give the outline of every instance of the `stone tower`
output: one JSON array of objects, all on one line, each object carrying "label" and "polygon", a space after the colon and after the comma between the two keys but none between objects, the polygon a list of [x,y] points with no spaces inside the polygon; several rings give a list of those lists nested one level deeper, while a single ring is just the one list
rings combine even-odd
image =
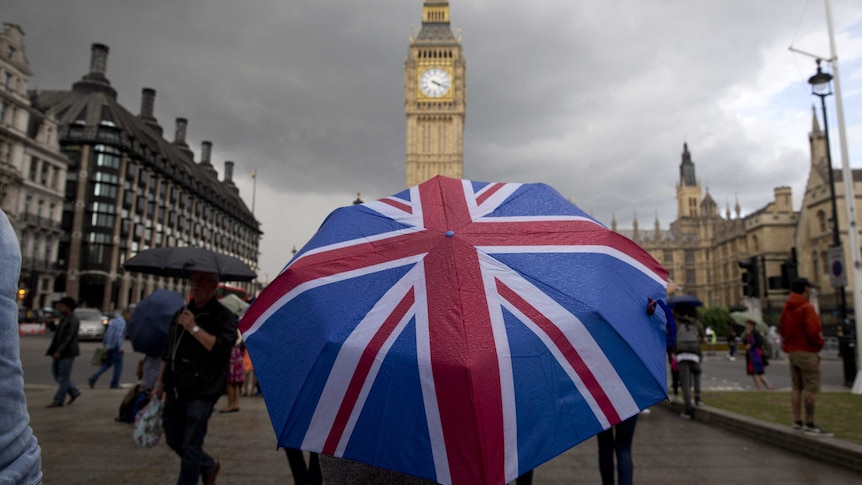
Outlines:
[{"label": "stone tower", "polygon": [[460,38],[453,35],[450,25],[450,10],[448,0],[424,0],[422,26],[418,36],[411,38],[404,71],[404,91],[406,119],[406,186],[411,187],[439,174],[455,178],[463,178],[463,140],[466,106],[466,73]]},{"label": "stone tower", "polygon": [[681,219],[695,217],[699,215],[699,209],[702,191],[700,181],[695,178],[695,167],[688,149],[687,143],[684,143],[682,159],[680,166],[680,179],[677,186],[678,218]]}]

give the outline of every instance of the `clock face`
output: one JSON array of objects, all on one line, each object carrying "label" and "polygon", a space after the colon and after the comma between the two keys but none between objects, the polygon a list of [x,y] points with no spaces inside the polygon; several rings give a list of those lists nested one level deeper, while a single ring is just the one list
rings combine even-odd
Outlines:
[{"label": "clock face", "polygon": [[449,74],[445,70],[438,68],[431,68],[424,71],[421,75],[419,81],[419,86],[421,90],[426,96],[435,98],[443,96],[449,91],[451,84],[451,80]]}]

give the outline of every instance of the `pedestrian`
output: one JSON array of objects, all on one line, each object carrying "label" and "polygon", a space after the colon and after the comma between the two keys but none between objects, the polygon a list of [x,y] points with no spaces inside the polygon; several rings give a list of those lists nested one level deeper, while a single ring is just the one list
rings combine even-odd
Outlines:
[{"label": "pedestrian", "polygon": [[52,358],[52,374],[59,387],[55,394],[53,401],[46,407],[53,408],[64,406],[65,396],[69,394],[68,404],[72,404],[82,393],[71,380],[71,376],[74,360],[79,354],[78,334],[79,326],[79,320],[73,313],[77,303],[72,297],[64,297],[59,301],[58,306],[61,317],[46,354]]},{"label": "pedestrian", "polygon": [[[814,436],[832,436],[832,434],[815,423],[815,396],[820,390],[820,362],[819,351],[823,348],[824,342],[820,318],[809,300],[813,285],[805,278],[796,278],[791,283],[791,292],[783,308],[779,323],[779,331],[783,344],[783,350],[788,356],[790,372],[792,381],[791,402],[794,421],[793,428]],[[802,410],[804,404],[804,423]]]},{"label": "pedestrian", "polygon": [[727,334],[727,342],[729,351],[728,358],[731,362],[736,360],[737,346],[737,336],[735,331],[732,325],[729,324]]},{"label": "pedestrian", "polygon": [[302,450],[293,448],[284,448],[294,482],[295,485],[321,485],[323,481],[318,453],[310,452],[308,464],[306,464]]},{"label": "pedestrian", "polygon": [[17,321],[18,309],[17,296],[21,262],[21,249],[15,233],[4,212],[0,209],[0,411],[0,474],[0,484],[39,484],[42,479],[40,447],[30,425],[30,419],[24,389],[24,379],[20,356],[19,331]]},{"label": "pedestrian", "polygon": [[780,358],[781,346],[781,338],[779,334],[775,325],[770,326],[767,338],[770,344],[772,351],[769,357],[774,360]]},{"label": "pedestrian", "polygon": [[245,347],[239,330],[237,330],[237,340],[231,350],[228,367],[228,378],[227,389],[228,403],[226,408],[218,411],[220,413],[232,413],[240,411],[239,400],[240,390],[244,381],[243,358],[243,351]]},{"label": "pedestrian", "polygon": [[89,386],[93,389],[99,377],[111,367],[114,369],[110,385],[110,389],[118,389],[123,367],[123,350],[126,326],[131,316],[131,308],[125,308],[122,313],[111,320],[103,338],[103,345],[106,350],[107,358],[101,367],[93,374],[88,379]]},{"label": "pedestrian", "polygon": [[744,336],[744,341],[746,353],[746,370],[748,375],[752,376],[757,390],[761,390],[761,384],[770,391],[773,388],[765,376],[765,368],[768,364],[767,356],[763,350],[764,337],[756,330],[754,321],[749,319],[745,321],[746,329]]},{"label": "pedestrian", "polygon": [[219,281],[218,274],[194,271],[190,278],[191,300],[188,305],[175,314],[168,329],[167,343],[163,353],[159,377],[153,391],[153,398],[160,399],[166,395],[163,418],[166,443],[182,459],[177,485],[196,485],[202,477],[205,485],[215,484],[221,464],[202,449],[209,420],[216,402],[222,394],[227,383],[228,365],[231,350],[237,338],[236,317],[214,297]]},{"label": "pedestrian", "polygon": [[701,344],[705,342],[704,330],[697,317],[697,308],[689,303],[678,303],[673,310],[677,325],[676,343],[674,350],[680,372],[680,377],[685,409],[681,416],[686,419],[691,419],[695,413],[692,404],[692,384],[694,387],[694,405],[702,405],[701,394],[701,370],[702,353]]},{"label": "pedestrian", "polygon": [[241,396],[251,396],[259,394],[256,390],[256,379],[253,364],[249,354],[247,346],[244,346],[243,353],[243,367],[244,375]]},{"label": "pedestrian", "polygon": [[[621,485],[631,485],[633,481],[633,464],[631,451],[633,438],[636,426],[638,413],[631,417],[613,426],[597,435],[599,460],[599,467],[603,485],[613,485],[617,483]],[[615,469],[618,476],[618,482],[614,482]],[[616,456],[616,468],[614,464],[614,456]]]}]

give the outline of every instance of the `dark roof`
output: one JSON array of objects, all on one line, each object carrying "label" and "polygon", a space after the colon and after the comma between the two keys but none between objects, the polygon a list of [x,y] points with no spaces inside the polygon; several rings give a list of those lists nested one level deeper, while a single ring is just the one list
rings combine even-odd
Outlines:
[{"label": "dark roof", "polygon": [[438,43],[449,44],[457,41],[451,30],[449,23],[423,23],[422,27],[416,39],[418,41],[425,43]]},{"label": "dark roof", "polygon": [[[193,159],[193,153],[186,147],[181,147],[164,139],[151,124],[132,114],[116,101],[116,91],[104,82],[89,82],[85,79],[76,83],[71,91],[31,91],[30,96],[33,107],[43,112],[54,112],[60,125],[61,144],[94,143],[113,144],[156,172],[228,214],[260,233],[260,225],[239,195],[234,183],[218,181],[216,171],[198,165]],[[119,141],[109,142],[99,138],[99,128],[110,127],[111,123],[119,133]],[[70,136],[72,126],[79,127],[74,138]]]}]

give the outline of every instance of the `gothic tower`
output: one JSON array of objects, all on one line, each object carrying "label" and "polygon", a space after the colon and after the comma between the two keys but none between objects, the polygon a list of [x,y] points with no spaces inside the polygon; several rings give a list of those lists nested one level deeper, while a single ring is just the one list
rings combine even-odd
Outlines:
[{"label": "gothic tower", "polygon": [[439,174],[455,178],[463,178],[463,139],[466,105],[466,82],[465,62],[459,37],[453,36],[450,26],[449,0],[424,0],[422,26],[417,38],[411,38],[404,73],[404,89],[406,120],[406,186],[411,187]]},{"label": "gothic tower", "polygon": [[695,176],[695,168],[686,142],[684,148],[682,155],[682,160],[680,166],[680,180],[677,186],[678,218],[680,219],[699,216],[698,210],[702,193],[700,182]]}]

